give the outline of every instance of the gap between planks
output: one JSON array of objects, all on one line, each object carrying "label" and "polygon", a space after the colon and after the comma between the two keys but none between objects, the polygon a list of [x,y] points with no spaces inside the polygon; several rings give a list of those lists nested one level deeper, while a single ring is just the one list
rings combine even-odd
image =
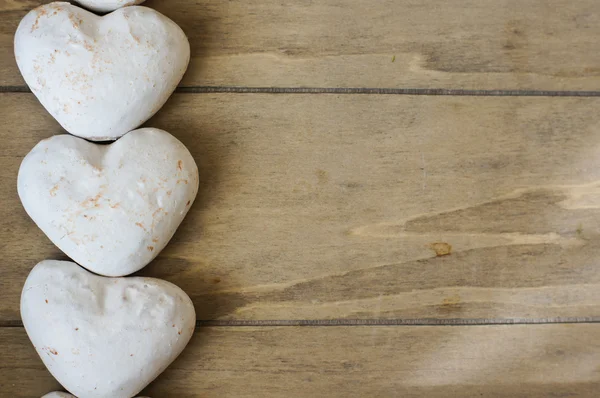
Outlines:
[{"label": "gap between planks", "polygon": [[[309,327],[362,326],[484,326],[507,325],[533,325],[556,324],[591,324],[600,323],[600,316],[595,316],[591,317],[572,317],[536,318],[490,319],[479,318],[463,319],[335,319],[313,320],[196,320],[196,328],[205,327],[289,327],[305,326]],[[10,328],[23,327],[22,321],[0,321],[0,327]]]},{"label": "gap between planks", "polygon": [[[600,97],[600,91],[563,91],[541,90],[485,90],[451,89],[434,88],[430,89],[421,88],[364,88],[360,87],[350,88],[306,87],[253,87],[231,86],[184,86],[176,88],[175,93],[201,94],[206,93],[243,93],[266,94],[361,94],[384,95],[412,95],[435,96],[462,96],[519,97]],[[31,93],[30,89],[25,86],[0,86],[0,93]]]}]

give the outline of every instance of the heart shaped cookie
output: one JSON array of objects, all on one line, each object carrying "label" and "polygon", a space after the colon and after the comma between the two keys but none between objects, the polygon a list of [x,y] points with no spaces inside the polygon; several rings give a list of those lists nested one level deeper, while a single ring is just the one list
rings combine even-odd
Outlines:
[{"label": "heart shaped cookie", "polygon": [[[62,392],[53,392],[46,394],[42,397],[40,398],[76,398],[76,397],[68,393]],[[150,398],[148,397],[136,397],[139,398]]]},{"label": "heart shaped cookie", "polygon": [[109,12],[117,9],[123,7],[142,3],[146,0],[77,0],[78,3],[82,5],[86,8],[98,12]]},{"label": "heart shaped cookie", "polygon": [[194,201],[198,188],[198,169],[192,156],[183,144],[167,132],[153,128],[143,128],[129,133],[110,145],[95,144],[70,135],[58,135],[39,142],[22,161],[17,182],[18,194],[27,213],[56,246],[76,262],[95,273],[108,276],[121,276],[130,274],[144,267],[166,246]]},{"label": "heart shaped cookie", "polygon": [[[68,393],[62,392],[53,392],[46,394],[42,397],[40,398],[76,398],[76,397]],[[150,398],[148,397],[136,397],[139,398]]]},{"label": "heart shaped cookie", "polygon": [[149,8],[137,6],[125,7],[101,17],[68,3],[54,2],[39,7],[29,12],[20,23],[15,36],[14,45],[17,64],[26,82],[42,104],[57,121],[70,133],[91,140],[113,140],[139,126],[162,107],[181,79],[188,65],[190,54],[189,44],[185,35],[178,25],[163,15]]},{"label": "heart shaped cookie", "polygon": [[195,311],[190,298],[178,287],[168,282],[152,278],[133,277],[125,278],[107,278],[95,275],[71,262],[48,260],[36,264],[26,280],[21,297],[21,315],[26,331],[36,350],[50,372],[68,391],[79,397],[108,397],[115,398],[132,397],[158,376],[182,351],[192,336],[195,325]]}]

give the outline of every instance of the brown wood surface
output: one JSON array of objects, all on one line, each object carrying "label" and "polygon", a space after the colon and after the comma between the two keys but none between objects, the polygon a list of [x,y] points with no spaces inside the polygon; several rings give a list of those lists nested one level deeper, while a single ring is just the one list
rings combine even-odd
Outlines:
[{"label": "brown wood surface", "polygon": [[[171,243],[141,274],[167,279],[182,287],[193,298],[200,320],[227,320],[377,318],[381,319],[466,318],[502,319],[523,318],[586,317],[600,314],[600,274],[598,270],[600,226],[600,115],[600,99],[341,95],[176,94],[162,111],[148,125],[169,130],[189,147],[201,170],[201,190],[198,199]],[[39,140],[62,131],[30,94],[0,94],[0,106],[5,112],[0,151],[0,239],[2,243],[0,321],[17,321],[21,286],[32,266],[46,258],[64,258],[26,215],[16,195],[16,176],[21,159]]]},{"label": "brown wood surface", "polygon": [[[248,0],[226,1],[151,0],[144,3],[168,16],[180,25],[189,37],[192,50],[192,63],[182,84],[186,86],[287,86],[497,89],[570,90],[600,90],[600,53],[598,43],[600,35],[600,3],[596,0],[376,0],[368,2],[361,0]],[[19,21],[30,9],[48,1],[32,0],[0,0],[0,54],[11,55],[0,57],[0,85],[24,85],[12,56],[13,36]]]},{"label": "brown wood surface", "polygon": [[[150,397],[535,397],[597,397],[600,386],[600,97],[600,2],[557,0],[247,0],[214,1],[150,0],[145,3],[175,20],[189,36],[193,58],[179,90],[147,125],[170,131],[190,149],[200,168],[201,188],[196,202],[168,247],[141,274],[166,279],[182,287],[194,300],[200,326],[183,355],[144,391]],[[13,34],[21,17],[45,0],[0,0],[0,291],[0,397],[39,397],[59,386],[41,364],[20,323],[19,298],[27,273],[39,260],[64,257],[25,214],[16,194],[16,177],[22,157],[40,140],[63,131],[24,86],[12,54]],[[342,94],[347,87],[363,93],[370,88],[415,89],[419,96]],[[259,87],[291,92],[331,89],[336,94],[241,94]],[[429,96],[435,88],[458,90],[461,96]],[[505,90],[481,98],[463,90]]]},{"label": "brown wood surface", "polygon": [[[167,397],[185,398],[190,397],[299,397],[324,396],[347,397],[425,397],[429,398],[462,397],[596,397],[600,384],[600,325],[581,324],[577,325],[548,325],[412,327],[222,327],[198,328],[189,346],[180,357],[142,393],[154,398]],[[60,387],[45,369],[21,328],[0,328],[0,344],[4,349],[0,380],[1,397],[38,397]]]}]

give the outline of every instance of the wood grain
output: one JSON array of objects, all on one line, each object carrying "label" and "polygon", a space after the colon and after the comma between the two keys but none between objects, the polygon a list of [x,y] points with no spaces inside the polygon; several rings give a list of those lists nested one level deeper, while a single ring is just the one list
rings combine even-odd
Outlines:
[{"label": "wood grain", "polygon": [[[600,2],[593,0],[454,0],[375,0],[367,5],[361,0],[245,0],[223,1],[149,0],[145,4],[167,15],[180,25],[189,37],[192,49],[192,62],[182,85],[369,87],[571,90],[600,90],[600,54],[597,43],[600,32]],[[39,0],[1,0],[0,5],[0,54],[12,54],[13,35],[20,20],[26,12],[44,2]],[[23,85],[13,57],[4,55],[0,60],[0,85]]]},{"label": "wood grain", "polygon": [[[596,397],[600,382],[600,325],[580,324],[572,325],[486,326],[454,327],[361,327],[199,328],[184,353],[142,394],[156,398],[161,397],[305,397],[309,396],[348,397],[482,397]],[[0,365],[0,387],[4,397],[38,397],[60,387],[43,366],[22,328],[1,328],[0,341],[4,358]]]},{"label": "wood grain", "polygon": [[[599,239],[600,235],[600,117],[597,111],[600,99],[550,98],[523,99],[515,98],[210,94],[204,95],[176,95],[149,125],[169,130],[189,148],[200,167],[202,191],[171,243],[141,274],[167,279],[181,287],[193,298],[199,319],[369,319],[541,318],[591,316],[600,313]],[[18,321],[19,295],[31,266],[46,258],[64,258],[26,216],[16,194],[16,176],[21,159],[39,140],[62,131],[30,94],[1,94],[0,108],[4,110],[4,128],[0,130],[0,261],[1,321]]]}]

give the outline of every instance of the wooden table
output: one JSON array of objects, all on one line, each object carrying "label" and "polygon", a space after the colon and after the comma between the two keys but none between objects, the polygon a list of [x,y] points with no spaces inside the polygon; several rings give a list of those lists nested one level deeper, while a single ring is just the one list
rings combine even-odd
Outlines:
[{"label": "wooden table", "polygon": [[[167,129],[187,145],[201,169],[201,189],[197,200],[169,246],[141,274],[167,279],[183,288],[195,302],[199,326],[187,350],[143,394],[154,397],[599,397],[600,381],[600,26],[599,0],[195,0],[147,1],[179,24],[189,36],[193,59],[180,87],[161,111],[145,125]],[[39,260],[64,257],[27,217],[16,195],[16,177],[21,158],[40,140],[62,131],[23,84],[12,55],[12,36],[21,17],[40,0],[1,0],[0,104],[2,122],[0,137],[0,397],[38,397],[58,387],[30,345],[19,317],[19,295],[28,272]]]}]

